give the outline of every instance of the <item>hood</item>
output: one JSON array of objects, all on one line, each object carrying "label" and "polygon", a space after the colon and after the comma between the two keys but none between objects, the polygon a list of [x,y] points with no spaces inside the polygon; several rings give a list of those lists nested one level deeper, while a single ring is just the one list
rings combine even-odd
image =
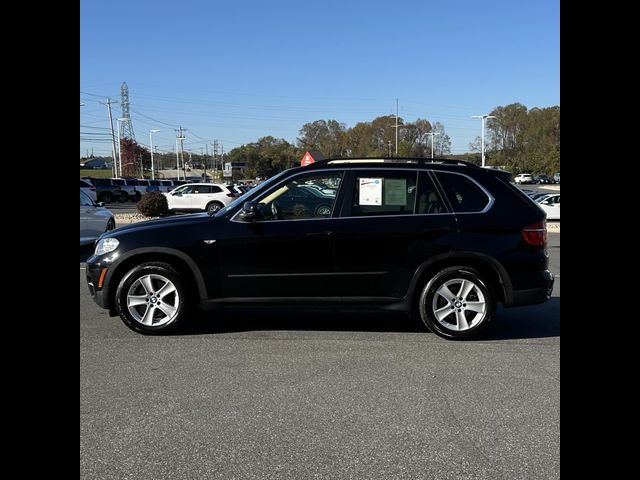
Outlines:
[{"label": "hood", "polygon": [[183,225],[191,225],[209,222],[213,221],[213,217],[205,213],[194,213],[192,214],[176,215],[174,216],[150,220],[141,221],[120,227],[102,236],[107,237],[117,236],[122,232],[129,232],[168,227],[179,227]]}]

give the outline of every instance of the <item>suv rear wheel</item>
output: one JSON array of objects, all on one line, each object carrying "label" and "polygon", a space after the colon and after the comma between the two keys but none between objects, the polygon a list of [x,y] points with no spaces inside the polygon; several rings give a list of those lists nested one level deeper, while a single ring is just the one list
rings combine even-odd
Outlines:
[{"label": "suv rear wheel", "polygon": [[464,266],[452,266],[439,271],[424,287],[419,298],[419,310],[421,319],[431,331],[444,338],[453,339],[467,338],[480,332],[494,318],[496,307],[496,301],[494,293],[478,271]]},{"label": "suv rear wheel", "polygon": [[183,282],[178,274],[171,265],[159,262],[149,262],[134,267],[121,279],[116,292],[116,310],[125,324],[131,329],[138,332],[148,334],[160,334],[173,329],[182,322],[187,308],[186,293]]}]

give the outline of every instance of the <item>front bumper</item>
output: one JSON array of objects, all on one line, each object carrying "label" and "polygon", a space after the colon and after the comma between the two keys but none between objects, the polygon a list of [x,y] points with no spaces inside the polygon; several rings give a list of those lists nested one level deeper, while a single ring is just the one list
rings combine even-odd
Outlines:
[{"label": "front bumper", "polygon": [[105,289],[99,287],[101,275],[104,280],[108,271],[108,266],[100,263],[92,263],[86,262],[86,279],[89,292],[94,301],[101,307],[106,309],[110,309],[109,300]]}]

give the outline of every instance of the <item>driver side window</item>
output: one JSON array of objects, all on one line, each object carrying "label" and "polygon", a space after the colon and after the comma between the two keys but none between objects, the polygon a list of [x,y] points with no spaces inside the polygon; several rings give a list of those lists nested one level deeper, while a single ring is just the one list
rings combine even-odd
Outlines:
[{"label": "driver side window", "polygon": [[327,218],[331,217],[334,208],[338,190],[342,179],[343,172],[323,172],[313,174],[299,175],[279,185],[258,200],[259,221],[294,220],[306,219]]}]

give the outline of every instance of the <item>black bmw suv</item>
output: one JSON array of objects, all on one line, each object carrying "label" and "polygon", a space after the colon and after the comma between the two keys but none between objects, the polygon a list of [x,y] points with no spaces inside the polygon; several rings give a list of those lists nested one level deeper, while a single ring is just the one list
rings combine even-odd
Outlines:
[{"label": "black bmw suv", "polygon": [[207,310],[219,307],[292,305],[307,306],[363,306],[417,313],[429,329],[444,338],[468,338],[478,333],[493,319],[498,301],[507,307],[545,302],[552,292],[554,277],[548,270],[545,212],[510,182],[510,174],[460,161],[411,158],[326,159],[307,166],[286,170],[246,193],[212,216],[205,213],[180,216],[136,223],[104,234],[97,240],[94,255],[87,260],[86,272],[89,291],[96,302],[138,333],[155,334],[170,331],[189,319],[188,309],[195,306]]}]

